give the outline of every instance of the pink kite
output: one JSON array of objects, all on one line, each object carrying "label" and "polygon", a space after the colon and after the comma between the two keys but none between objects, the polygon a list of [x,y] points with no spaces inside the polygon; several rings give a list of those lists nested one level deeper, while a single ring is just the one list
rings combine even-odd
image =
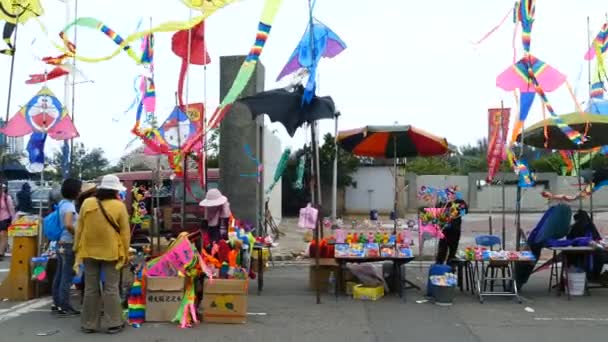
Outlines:
[{"label": "pink kite", "polygon": [[522,92],[534,92],[535,88],[533,82],[528,73],[528,65],[531,64],[533,72],[540,86],[544,91],[549,92],[553,91],[560,87],[566,80],[566,76],[544,62],[531,55],[528,55],[517,62],[516,64],[509,67],[497,77],[496,82],[497,86],[507,91],[512,91],[519,88]]},{"label": "pink kite", "polygon": [[45,133],[55,140],[67,140],[80,136],[65,108],[57,98],[47,87],[43,87],[39,92],[10,119],[8,121],[5,127],[0,129],[0,133],[13,137],[19,137],[34,133]]}]

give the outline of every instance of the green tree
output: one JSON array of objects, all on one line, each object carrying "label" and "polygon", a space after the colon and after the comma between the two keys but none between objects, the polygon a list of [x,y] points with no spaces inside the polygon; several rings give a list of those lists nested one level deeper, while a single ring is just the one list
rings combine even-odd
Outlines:
[{"label": "green tree", "polygon": [[[102,175],[108,171],[109,162],[104,155],[103,149],[99,148],[95,148],[91,150],[86,149],[83,143],[75,143],[72,153],[72,159],[69,172],[69,176],[86,180],[92,180]],[[62,178],[62,167],[63,155],[61,151],[56,151],[48,162],[57,172],[52,177],[58,180]]]},{"label": "green tree", "polygon": [[215,168],[219,167],[219,140],[220,130],[216,128],[212,129],[208,132],[208,137],[206,150],[207,154],[207,166],[210,168]]},{"label": "green tree", "polygon": [[414,158],[408,159],[405,165],[406,171],[419,175],[447,175],[455,173],[457,171],[446,157],[421,157],[419,158]]},{"label": "green tree", "polygon": [[[320,178],[322,186],[333,186],[333,168],[335,156],[335,141],[334,136],[329,133],[324,136],[324,143],[319,149]],[[353,178],[353,174],[356,172],[360,165],[360,159],[348,152],[340,148],[338,150],[338,165],[337,184],[338,188],[343,188],[356,185]]]},{"label": "green tree", "polygon": [[537,159],[530,160],[529,164],[531,168],[536,172],[552,172],[556,173],[561,174],[562,170],[562,166],[566,166],[564,162],[559,154],[553,154]]}]

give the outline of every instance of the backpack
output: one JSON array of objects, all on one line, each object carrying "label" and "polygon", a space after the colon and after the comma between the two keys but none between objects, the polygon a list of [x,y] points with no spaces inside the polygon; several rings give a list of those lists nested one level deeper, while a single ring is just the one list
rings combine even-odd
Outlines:
[{"label": "backpack", "polygon": [[43,230],[44,234],[49,241],[58,241],[61,237],[62,233],[64,229],[60,212],[60,208],[63,202],[62,200],[55,208],[52,212],[43,219]]}]

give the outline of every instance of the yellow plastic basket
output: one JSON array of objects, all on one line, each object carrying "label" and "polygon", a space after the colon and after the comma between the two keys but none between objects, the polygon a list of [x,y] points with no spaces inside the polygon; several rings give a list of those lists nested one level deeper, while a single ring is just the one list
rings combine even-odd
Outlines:
[{"label": "yellow plastic basket", "polygon": [[371,287],[365,286],[359,284],[359,285],[354,286],[353,291],[353,299],[376,301],[384,296],[384,286]]}]

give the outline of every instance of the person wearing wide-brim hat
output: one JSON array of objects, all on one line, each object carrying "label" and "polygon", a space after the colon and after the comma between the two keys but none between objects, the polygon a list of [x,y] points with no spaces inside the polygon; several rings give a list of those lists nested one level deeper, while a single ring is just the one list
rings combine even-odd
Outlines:
[{"label": "person wearing wide-brim hat", "polygon": [[203,232],[207,234],[209,242],[216,242],[223,238],[227,238],[227,219],[231,216],[230,206],[227,198],[217,189],[210,189],[207,193],[204,200],[203,200],[198,204],[204,209]]},{"label": "person wearing wide-brim hat", "polygon": [[[98,186],[94,197],[87,198],[82,205],[75,240],[76,264],[84,263],[85,292],[81,320],[81,329],[88,334],[94,332],[99,328],[101,319],[99,307],[103,304],[104,319],[107,323],[107,332],[112,333],[120,332],[124,327],[119,289],[120,271],[128,259],[131,233],[127,209],[125,205],[119,198],[119,193],[126,190],[116,175],[105,175]],[[103,292],[100,296],[100,281],[102,271],[105,277],[104,281]]]}]

